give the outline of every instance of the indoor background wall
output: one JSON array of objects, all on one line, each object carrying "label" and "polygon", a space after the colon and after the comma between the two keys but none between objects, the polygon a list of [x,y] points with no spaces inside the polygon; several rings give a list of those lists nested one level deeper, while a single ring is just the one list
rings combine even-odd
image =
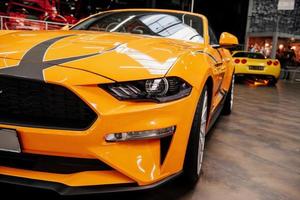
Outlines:
[{"label": "indoor background wall", "polygon": [[277,10],[278,0],[252,0],[253,4],[251,12],[249,18],[250,22],[249,33],[268,32],[275,32],[276,30],[277,21],[279,18],[279,26],[278,28],[279,32],[291,34],[300,35],[300,0],[295,0],[295,10],[279,11]]}]

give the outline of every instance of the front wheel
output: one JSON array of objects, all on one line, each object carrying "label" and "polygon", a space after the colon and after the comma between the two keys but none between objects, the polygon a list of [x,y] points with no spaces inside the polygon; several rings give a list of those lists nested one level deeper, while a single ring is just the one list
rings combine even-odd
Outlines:
[{"label": "front wheel", "polygon": [[207,87],[205,86],[197,106],[196,111],[192,125],[185,159],[184,168],[184,176],[185,182],[190,186],[194,186],[197,182],[200,176],[202,166],[204,150],[205,141],[205,137],[207,129],[208,106],[208,94]]}]

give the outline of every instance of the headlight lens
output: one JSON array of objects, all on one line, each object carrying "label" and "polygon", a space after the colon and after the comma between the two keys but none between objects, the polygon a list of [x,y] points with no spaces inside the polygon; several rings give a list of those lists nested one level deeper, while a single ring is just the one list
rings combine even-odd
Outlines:
[{"label": "headlight lens", "polygon": [[188,83],[177,77],[166,77],[168,78],[163,78],[144,80],[125,82],[106,84],[99,85],[100,87],[108,92],[115,97],[120,100],[141,101],[153,101],[162,103],[163,102],[167,102],[179,99],[189,95],[191,91],[192,87]]},{"label": "headlight lens", "polygon": [[145,83],[145,89],[147,93],[151,96],[163,96],[167,94],[169,88],[169,84],[166,78],[161,78],[163,79],[157,79],[147,80]]}]

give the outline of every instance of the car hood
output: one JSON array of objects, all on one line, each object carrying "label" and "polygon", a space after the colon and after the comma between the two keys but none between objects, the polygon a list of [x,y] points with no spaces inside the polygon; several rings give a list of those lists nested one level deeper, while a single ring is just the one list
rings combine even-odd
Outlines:
[{"label": "car hood", "polygon": [[10,75],[34,79],[47,79],[47,70],[56,66],[71,68],[91,72],[115,81],[122,81],[161,77],[165,75],[168,71],[176,62],[181,55],[193,48],[199,48],[198,44],[189,43],[180,41],[163,38],[117,33],[94,32],[86,31],[20,31],[0,35],[0,74]]}]

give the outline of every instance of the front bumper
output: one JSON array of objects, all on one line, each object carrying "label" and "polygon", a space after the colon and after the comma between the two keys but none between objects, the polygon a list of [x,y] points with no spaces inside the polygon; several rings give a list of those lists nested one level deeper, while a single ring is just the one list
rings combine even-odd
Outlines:
[{"label": "front bumper", "polygon": [[123,184],[117,184],[106,186],[101,185],[99,186],[81,186],[73,187],[65,185],[60,183],[54,182],[31,179],[17,177],[2,175],[0,175],[0,183],[15,185],[40,189],[50,190],[55,192],[61,195],[67,196],[80,195],[103,194],[121,192],[125,192],[146,190],[150,190],[163,185],[179,176],[182,173],[177,173],[154,184],[149,185],[145,186],[139,186],[135,183]]},{"label": "front bumper", "polygon": [[[142,186],[151,185],[156,183],[181,171],[183,164],[190,130],[195,110],[199,95],[198,91],[193,89],[189,96],[179,100],[172,102],[160,104],[149,102],[131,102],[119,101],[100,88],[95,83],[104,82],[107,80],[99,80],[99,77],[95,75],[95,82],[92,77],[87,78],[92,82],[87,85],[79,84],[76,78],[72,83],[69,77],[64,84],[60,81],[62,85],[71,90],[89,105],[99,116],[96,121],[91,127],[86,130],[77,131],[73,130],[61,130],[0,124],[1,128],[15,129],[18,132],[21,143],[23,153],[54,156],[97,159],[104,163],[112,168],[112,170],[106,171],[85,171],[69,174],[65,174],[35,171],[34,169],[21,169],[16,167],[0,166],[0,174],[7,177],[16,177],[45,182],[52,182],[72,187],[93,187],[99,185],[132,184],[133,183]],[[159,139],[113,143],[107,143],[104,138],[106,134],[133,131],[138,131],[151,130],[164,128],[176,125],[176,131],[172,137],[168,146],[166,154],[162,160],[162,149],[163,141]]]}]

